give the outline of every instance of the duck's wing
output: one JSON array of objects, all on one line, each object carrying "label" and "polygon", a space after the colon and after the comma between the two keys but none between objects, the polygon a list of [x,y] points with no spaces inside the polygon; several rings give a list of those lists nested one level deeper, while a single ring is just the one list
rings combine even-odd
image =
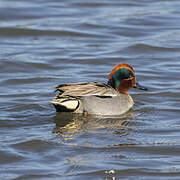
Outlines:
[{"label": "duck's wing", "polygon": [[58,91],[60,92],[59,96],[70,96],[74,97],[89,96],[117,96],[118,92],[115,89],[108,85],[104,83],[100,82],[93,82],[91,83],[76,83],[66,84],[62,84],[56,87],[55,87],[57,92]]}]

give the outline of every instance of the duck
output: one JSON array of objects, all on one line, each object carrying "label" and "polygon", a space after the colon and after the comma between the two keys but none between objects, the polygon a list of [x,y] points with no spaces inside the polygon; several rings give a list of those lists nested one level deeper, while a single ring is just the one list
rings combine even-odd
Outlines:
[{"label": "duck", "polygon": [[127,92],[132,88],[136,88],[142,90],[147,90],[147,88],[142,86],[137,82],[133,68],[128,64],[122,63],[115,66],[110,73],[108,79],[107,83],[99,82],[84,82],[76,83],[62,84],[53,87],[56,89],[55,91],[57,94],[55,98],[51,102],[54,106],[57,112],[68,112],[88,114],[105,115],[121,115],[129,111],[133,107],[134,103],[133,99]]}]

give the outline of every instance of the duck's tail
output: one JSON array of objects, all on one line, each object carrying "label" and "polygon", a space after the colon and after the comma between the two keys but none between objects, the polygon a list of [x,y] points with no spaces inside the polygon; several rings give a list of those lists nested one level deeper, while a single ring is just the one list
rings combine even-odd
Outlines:
[{"label": "duck's tail", "polygon": [[77,98],[66,96],[62,97],[58,97],[52,100],[51,102],[54,106],[55,107],[57,112],[73,112],[77,110],[80,104],[80,100],[77,99]]}]

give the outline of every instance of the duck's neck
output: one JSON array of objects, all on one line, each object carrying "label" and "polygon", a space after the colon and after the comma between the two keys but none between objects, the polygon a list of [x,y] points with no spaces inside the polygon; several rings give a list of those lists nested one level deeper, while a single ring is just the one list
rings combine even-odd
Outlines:
[{"label": "duck's neck", "polygon": [[117,88],[120,93],[124,94],[128,94],[128,92],[132,87],[132,82],[128,80],[124,80],[126,79],[122,80],[118,88]]},{"label": "duck's neck", "polygon": [[114,79],[109,79],[108,81],[108,85],[109,85],[120,93],[123,94],[128,94],[128,91],[132,86],[131,82],[130,82],[126,80],[122,80],[117,88],[116,89],[116,85],[114,81],[112,80]]}]

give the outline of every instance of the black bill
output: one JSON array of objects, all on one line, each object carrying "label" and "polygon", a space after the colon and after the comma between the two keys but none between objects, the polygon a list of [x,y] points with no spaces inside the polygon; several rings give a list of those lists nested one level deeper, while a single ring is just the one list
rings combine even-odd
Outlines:
[{"label": "black bill", "polygon": [[133,88],[137,88],[138,89],[147,91],[148,89],[147,88],[142,86],[141,86],[137,81],[135,86],[133,86]]}]

